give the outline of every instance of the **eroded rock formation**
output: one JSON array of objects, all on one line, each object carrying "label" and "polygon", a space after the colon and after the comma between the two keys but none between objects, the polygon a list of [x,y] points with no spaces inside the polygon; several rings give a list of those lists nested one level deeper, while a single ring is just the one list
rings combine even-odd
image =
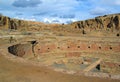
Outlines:
[{"label": "eroded rock formation", "polygon": [[0,18],[0,28],[3,29],[15,29],[16,30],[20,28],[28,26],[27,25],[27,21],[20,20],[16,19],[12,19],[8,17],[4,16],[1,15]]},{"label": "eroded rock formation", "polygon": [[[80,21],[76,22],[66,25],[57,24],[58,25],[56,26],[57,25],[55,24],[47,24],[43,23],[30,21],[26,21],[22,20],[14,19],[4,16],[0,15],[0,28],[13,29],[17,30],[18,29],[22,28],[26,29],[27,27],[27,31],[29,29],[36,30],[40,30],[41,28],[43,29],[56,30],[56,28],[55,28],[53,27],[56,27],[58,28],[59,27],[61,27],[63,31],[63,26],[64,27],[67,27],[65,28],[64,29],[67,30],[65,29],[71,30],[69,29],[70,27],[75,28],[83,29],[98,30],[96,29],[100,30],[98,29],[108,30],[112,30],[112,31],[116,30],[120,30],[120,14],[110,14],[112,15],[107,15],[96,17],[93,19],[89,19],[84,21]],[[55,29],[51,29],[53,28]]]},{"label": "eroded rock formation", "polygon": [[98,29],[102,29],[107,30],[107,29],[116,30],[120,30],[120,14],[113,14],[111,15],[107,15],[96,17],[93,19],[91,19],[83,21],[75,22],[71,24],[74,28],[84,29],[88,28],[86,29],[92,29],[90,30],[94,29],[94,30]]}]

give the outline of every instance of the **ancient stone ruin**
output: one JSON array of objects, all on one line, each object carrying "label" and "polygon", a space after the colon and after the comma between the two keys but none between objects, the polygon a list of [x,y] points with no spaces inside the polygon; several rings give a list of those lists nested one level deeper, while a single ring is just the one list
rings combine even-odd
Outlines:
[{"label": "ancient stone ruin", "polygon": [[[31,63],[35,65],[42,65],[54,70],[54,71],[58,71],[64,73],[78,75],[82,75],[103,78],[116,79],[120,80],[120,36],[119,38],[120,32],[120,14],[114,14],[112,15],[107,15],[94,18],[96,19],[91,19],[83,21],[80,21],[69,24],[47,24],[36,22],[19,20],[17,19],[12,19],[8,17],[4,16],[0,16],[0,29],[4,29],[11,30],[9,36],[6,38],[3,37],[4,43],[4,45],[0,46],[3,48],[2,53],[7,55],[4,56],[13,61],[22,62],[24,62],[23,61]],[[11,36],[16,39],[16,41],[10,41]]]}]

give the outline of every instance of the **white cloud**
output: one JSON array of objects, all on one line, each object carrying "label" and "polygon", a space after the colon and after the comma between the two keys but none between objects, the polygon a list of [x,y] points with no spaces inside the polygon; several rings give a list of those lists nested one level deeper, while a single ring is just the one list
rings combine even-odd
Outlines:
[{"label": "white cloud", "polygon": [[101,8],[103,7],[97,7],[95,8],[90,10],[90,14],[93,15],[101,15],[108,14],[110,12],[109,9]]},{"label": "white cloud", "polygon": [[120,6],[120,0],[101,0],[100,3],[101,1],[103,5],[104,4],[109,5]]},{"label": "white cloud", "polygon": [[57,18],[48,17],[46,18],[41,19],[44,21],[42,22],[49,23],[62,23],[60,24],[64,23],[67,24],[65,23],[70,23],[71,20],[73,22],[77,20],[75,19],[64,19],[56,17]]},{"label": "white cloud", "polygon": [[[31,20],[42,21],[47,21],[52,23],[53,22],[57,22],[64,23],[76,20],[82,20],[95,17],[97,15],[101,15],[115,13],[119,13],[120,11],[120,0],[7,0],[7,3],[6,0],[0,0],[0,13],[3,13],[3,15],[8,15],[6,16],[14,17],[18,16],[19,18]],[[18,4],[14,4],[14,7],[12,4],[16,2]],[[23,2],[27,2],[28,3],[23,3]],[[31,16],[35,15],[34,16],[34,17]]]},{"label": "white cloud", "polygon": [[117,5],[120,5],[120,0],[118,0],[114,3]]},{"label": "white cloud", "polygon": [[13,18],[23,20],[33,21],[35,21],[37,20],[33,17],[28,18],[22,17],[17,17],[19,16]]}]

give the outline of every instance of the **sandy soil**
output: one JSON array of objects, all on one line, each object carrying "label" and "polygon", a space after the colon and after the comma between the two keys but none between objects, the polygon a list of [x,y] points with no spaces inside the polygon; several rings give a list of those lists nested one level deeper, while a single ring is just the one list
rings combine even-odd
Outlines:
[{"label": "sandy soil", "polygon": [[[5,57],[1,54],[0,55],[0,82],[120,82],[120,80],[116,80],[100,78],[92,77],[81,76],[75,75],[64,74],[60,72],[52,71],[54,70],[44,67],[34,66],[30,64],[22,63],[15,62],[11,61]],[[105,41],[113,41],[118,42],[120,41],[119,39],[111,38],[113,39],[109,38],[110,39],[106,38],[94,38],[96,37],[89,39],[89,40],[93,41],[91,40],[102,41],[100,40]],[[5,46],[4,44],[7,44],[9,42],[8,39],[1,39],[0,43],[1,47],[3,44],[5,48]],[[86,37],[80,37],[82,40],[86,40]],[[71,37],[72,38],[76,39],[79,37]],[[61,39],[65,39],[66,37],[62,37]],[[71,38],[69,37],[67,37],[67,38]],[[55,37],[58,38],[60,37]]]},{"label": "sandy soil", "polygon": [[7,59],[2,55],[0,53],[0,82],[119,82],[119,80],[115,80],[109,79],[98,78],[90,77],[80,76],[65,74],[58,72],[56,72],[50,69],[43,67],[39,67],[26,64],[19,63],[11,61]]}]

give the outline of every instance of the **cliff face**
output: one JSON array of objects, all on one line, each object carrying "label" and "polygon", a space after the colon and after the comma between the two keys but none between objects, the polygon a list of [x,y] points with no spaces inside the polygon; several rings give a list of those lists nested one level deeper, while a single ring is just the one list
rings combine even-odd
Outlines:
[{"label": "cliff face", "polygon": [[19,28],[28,26],[27,25],[27,21],[20,20],[14,19],[8,18],[10,17],[2,16],[1,14],[0,19],[0,28],[3,29],[13,29],[17,30]]},{"label": "cliff face", "polygon": [[98,29],[102,29],[107,30],[107,29],[116,30],[120,30],[120,14],[114,14],[112,15],[107,15],[96,17],[96,18],[83,21],[81,21],[75,22],[71,24],[73,28],[86,29],[92,29],[90,30],[94,29],[94,30]]},{"label": "cliff face", "polygon": [[[66,25],[57,24],[57,26],[56,26],[53,24],[48,24],[37,22],[30,21],[26,21],[22,20],[14,19],[4,16],[0,15],[0,29],[16,29],[14,30],[20,29],[35,30],[39,31],[40,30],[45,30],[45,29],[54,30],[59,29],[70,30],[70,27],[74,29],[75,28],[87,30],[100,30],[100,29],[104,30],[108,30],[115,31],[115,30],[120,31],[120,14],[113,14],[111,15],[106,15],[97,17],[93,19],[89,19],[84,21],[80,21],[76,22]],[[60,27],[62,28],[57,28]],[[63,27],[64,25],[64,29]],[[53,26],[53,29],[52,28]]]},{"label": "cliff face", "polygon": [[19,30],[19,29],[26,30],[37,30],[37,31],[41,29],[42,28],[46,27],[46,24],[40,22],[30,21],[21,20],[17,19],[13,19],[5,16],[0,15],[0,29],[8,29],[6,30],[10,29]]}]

